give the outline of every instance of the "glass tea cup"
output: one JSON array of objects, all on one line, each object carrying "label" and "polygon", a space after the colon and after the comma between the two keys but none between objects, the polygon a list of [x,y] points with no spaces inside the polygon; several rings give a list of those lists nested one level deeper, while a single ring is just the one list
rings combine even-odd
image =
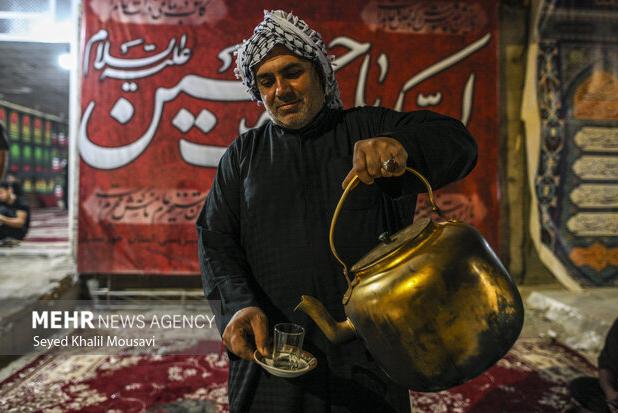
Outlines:
[{"label": "glass tea cup", "polygon": [[291,323],[280,323],[275,325],[274,330],[274,344],[272,358],[274,367],[287,370],[292,370],[302,368],[302,363],[301,354],[305,331],[303,327],[297,324]]}]

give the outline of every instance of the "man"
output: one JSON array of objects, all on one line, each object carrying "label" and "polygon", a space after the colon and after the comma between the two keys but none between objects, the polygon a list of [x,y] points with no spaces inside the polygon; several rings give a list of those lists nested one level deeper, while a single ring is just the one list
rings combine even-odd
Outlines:
[{"label": "man", "polygon": [[28,232],[30,221],[30,210],[28,206],[23,203],[15,193],[11,184],[3,181],[0,185],[0,242],[9,244],[17,240],[23,240]]},{"label": "man", "polygon": [[2,181],[4,177],[8,163],[8,158],[9,144],[7,136],[5,132],[5,129],[2,123],[0,121],[0,181]]},{"label": "man", "polygon": [[580,377],[573,380],[570,384],[570,391],[573,398],[587,411],[597,413],[618,413],[618,319],[616,319],[607,334],[605,344],[598,358],[598,378],[590,377]]},{"label": "man", "polygon": [[[231,412],[410,412],[409,392],[389,380],[359,341],[333,346],[305,314],[293,311],[303,293],[317,297],[337,320],[345,319],[341,299],[348,285],[328,248],[328,231],[331,217],[343,189],[356,174],[362,182],[352,193],[339,220],[335,240],[343,261],[354,263],[377,244],[379,233],[394,232],[411,222],[418,193],[424,190],[411,174],[404,175],[404,164],[419,169],[436,188],[467,175],[476,162],[476,144],[459,121],[427,111],[401,113],[381,108],[342,109],[337,83],[321,36],[296,16],[280,11],[268,12],[253,34],[237,51],[237,73],[253,97],[264,104],[271,121],[236,138],[223,156],[198,222],[199,248],[205,294],[211,302],[222,337],[230,355],[229,398]],[[306,328],[304,348],[318,358],[318,366],[307,375],[285,380],[268,374],[253,361],[253,350],[268,355],[271,328],[279,322],[294,322]]]}]

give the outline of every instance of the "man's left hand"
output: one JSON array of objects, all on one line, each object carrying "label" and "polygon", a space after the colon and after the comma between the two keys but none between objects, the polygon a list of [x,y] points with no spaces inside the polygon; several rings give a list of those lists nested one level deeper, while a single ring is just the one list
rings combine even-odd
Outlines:
[{"label": "man's left hand", "polygon": [[[377,137],[358,141],[354,147],[353,166],[341,185],[344,190],[356,174],[363,183],[370,185],[374,183],[375,178],[385,177],[400,176],[404,174],[408,155],[403,146],[395,139],[388,137]],[[393,159],[399,167],[396,171],[392,172],[386,171],[383,167],[383,163],[390,159]]]}]

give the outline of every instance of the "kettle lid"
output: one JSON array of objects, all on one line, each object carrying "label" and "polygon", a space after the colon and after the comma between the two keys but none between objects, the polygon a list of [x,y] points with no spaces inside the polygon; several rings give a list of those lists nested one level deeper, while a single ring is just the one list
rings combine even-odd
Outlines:
[{"label": "kettle lid", "polygon": [[381,242],[357,262],[350,270],[354,273],[364,271],[377,264],[390,259],[398,254],[401,250],[405,249],[411,244],[415,243],[415,239],[433,222],[430,218],[421,218],[414,221],[412,225],[407,226],[393,235],[383,234],[379,237]]}]

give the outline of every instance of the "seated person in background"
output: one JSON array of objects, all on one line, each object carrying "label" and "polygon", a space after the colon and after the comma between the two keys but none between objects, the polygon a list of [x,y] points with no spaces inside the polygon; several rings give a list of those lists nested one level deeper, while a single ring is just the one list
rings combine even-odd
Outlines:
[{"label": "seated person in background", "polygon": [[0,185],[0,243],[11,239],[16,240],[23,240],[28,232],[30,221],[30,208],[18,198],[14,191],[13,186],[16,186],[17,193],[21,192],[18,184],[10,184],[3,181]]},{"label": "seated person in background", "polygon": [[573,380],[570,384],[569,388],[572,396],[585,410],[579,410],[584,412],[603,413],[618,413],[618,318],[614,322],[607,335],[604,347],[599,356],[598,361],[598,379],[593,377],[580,377]]},{"label": "seated person in background", "polygon": [[[13,193],[17,198],[18,200],[23,201],[22,196],[23,198],[23,191],[21,183],[19,179],[14,175],[10,173],[7,173],[5,181],[9,184],[9,186]],[[21,202],[24,203],[26,202]]]}]

